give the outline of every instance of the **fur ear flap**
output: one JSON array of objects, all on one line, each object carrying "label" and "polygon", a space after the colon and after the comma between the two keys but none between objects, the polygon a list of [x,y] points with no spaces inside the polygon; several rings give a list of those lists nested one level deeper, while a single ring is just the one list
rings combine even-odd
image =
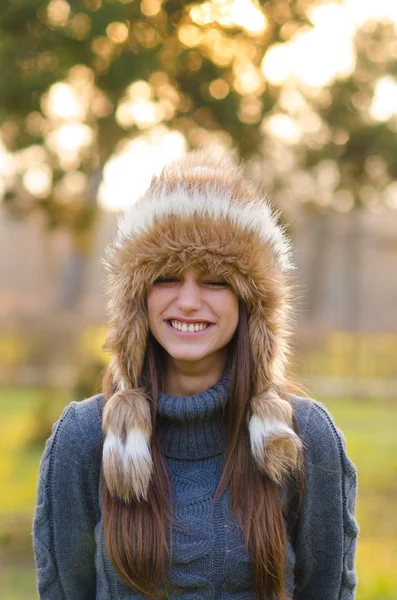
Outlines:
[{"label": "fur ear flap", "polygon": [[152,469],[152,459],[150,449],[150,438],[152,430],[150,407],[147,397],[142,389],[130,389],[116,392],[106,403],[104,408],[102,426],[105,437],[103,452],[103,474],[110,494],[128,503],[133,499],[139,500],[146,500]]},{"label": "fur ear flap", "polygon": [[250,443],[253,456],[259,468],[263,471],[277,484],[281,484],[286,473],[297,468],[302,448],[301,440],[292,427],[292,417],[293,413],[292,406],[286,401],[282,399],[272,390],[261,394],[252,399],[251,408],[251,417],[249,423]]}]

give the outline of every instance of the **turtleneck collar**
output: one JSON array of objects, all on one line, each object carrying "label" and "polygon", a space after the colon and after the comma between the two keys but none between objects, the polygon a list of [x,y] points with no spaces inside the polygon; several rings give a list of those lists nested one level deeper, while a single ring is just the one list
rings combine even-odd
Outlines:
[{"label": "turtleneck collar", "polygon": [[219,393],[227,401],[229,395],[231,375],[231,369],[227,368],[221,378],[214,385],[199,393],[188,397],[177,397],[168,395],[163,392],[159,392],[157,407],[157,434],[163,454],[170,458],[194,460],[212,457],[222,453],[224,446],[223,435],[221,430],[222,410],[222,403]]}]

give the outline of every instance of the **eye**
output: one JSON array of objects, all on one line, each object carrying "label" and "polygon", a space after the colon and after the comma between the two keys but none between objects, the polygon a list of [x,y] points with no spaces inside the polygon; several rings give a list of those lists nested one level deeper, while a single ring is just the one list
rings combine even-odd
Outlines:
[{"label": "eye", "polygon": [[[154,281],[153,285],[169,284],[172,283],[177,282],[180,280],[176,277],[159,277]],[[203,284],[218,287],[226,287],[230,284],[224,281],[202,281]]]},{"label": "eye", "polygon": [[157,284],[161,284],[174,282],[178,280],[176,278],[172,278],[160,277],[154,281],[153,285]]},{"label": "eye", "polygon": [[202,283],[204,283],[208,285],[218,286],[221,287],[225,287],[229,285],[227,282],[219,281],[206,281]]}]

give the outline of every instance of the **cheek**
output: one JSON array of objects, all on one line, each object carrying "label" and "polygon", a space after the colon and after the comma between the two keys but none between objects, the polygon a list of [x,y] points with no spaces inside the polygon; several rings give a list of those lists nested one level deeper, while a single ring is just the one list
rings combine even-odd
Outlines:
[{"label": "cheek", "polygon": [[149,325],[153,324],[161,313],[163,304],[164,304],[164,300],[162,297],[161,290],[154,289],[149,292],[147,300],[147,306]]},{"label": "cheek", "polygon": [[237,327],[239,316],[239,312],[238,299],[234,292],[229,291],[224,297],[220,299],[220,308],[222,311],[222,313],[227,321],[233,328]]}]

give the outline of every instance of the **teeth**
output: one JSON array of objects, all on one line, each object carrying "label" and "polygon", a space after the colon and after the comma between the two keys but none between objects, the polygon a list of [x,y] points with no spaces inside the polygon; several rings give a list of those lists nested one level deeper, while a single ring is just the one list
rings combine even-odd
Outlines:
[{"label": "teeth", "polygon": [[171,321],[172,328],[173,327],[181,331],[188,332],[200,331],[208,327],[209,325],[210,324],[203,323],[199,323],[187,325],[186,323],[182,323],[177,321]]}]

